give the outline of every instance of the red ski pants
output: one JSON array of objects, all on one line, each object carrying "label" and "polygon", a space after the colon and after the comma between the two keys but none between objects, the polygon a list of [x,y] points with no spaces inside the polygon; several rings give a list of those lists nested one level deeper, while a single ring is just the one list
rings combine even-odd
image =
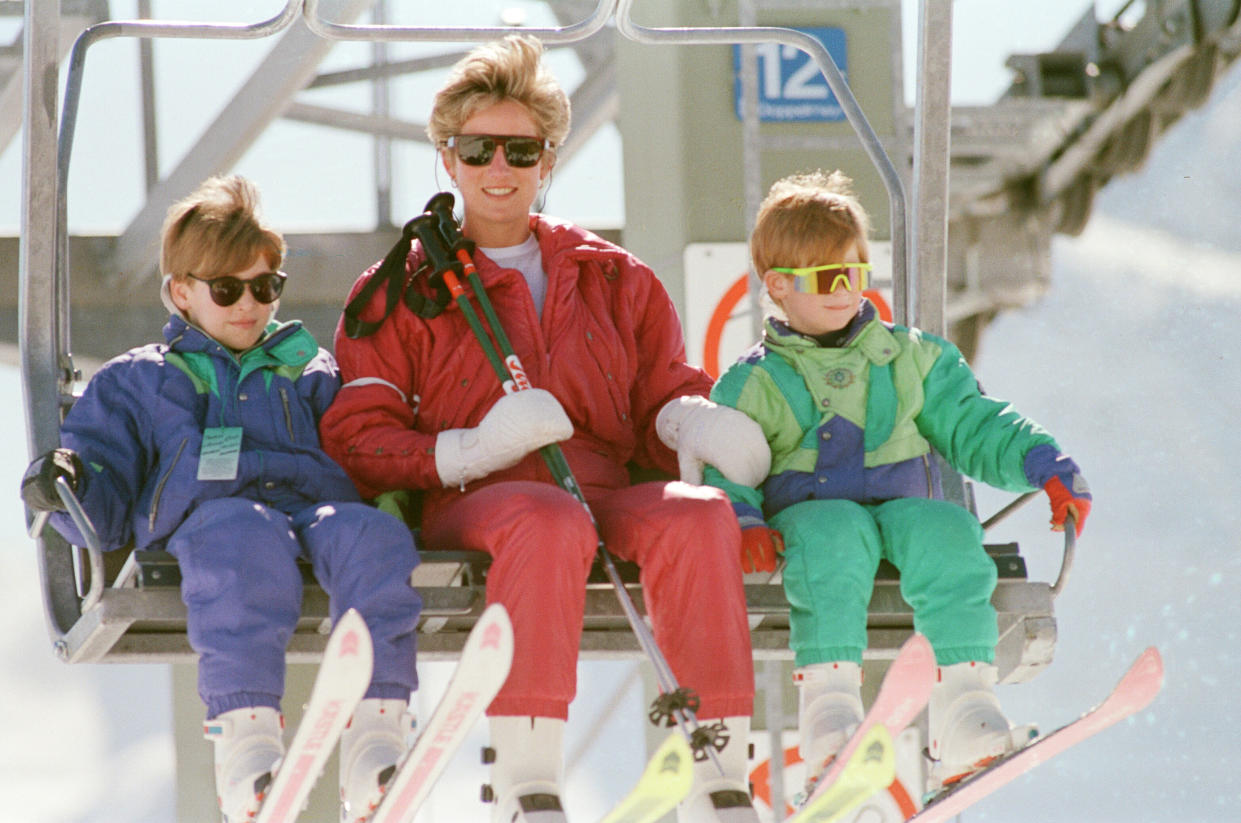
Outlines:
[{"label": "red ski pants", "polygon": [[[730,504],[721,490],[675,482],[646,483],[599,493],[588,498],[603,540],[614,557],[636,562],[656,640],[681,686],[695,690],[700,697],[699,718],[750,716],[753,704],[754,676],[740,559],[740,531]],[[517,481],[497,483],[470,493],[448,506],[423,531],[428,550],[470,549],[487,551],[494,559],[488,573],[487,601],[504,603],[514,624],[515,652],[511,674],[488,710],[488,715],[520,715],[566,718],[576,689],[576,666],[582,628],[586,578],[597,553],[597,537],[586,510],[570,494],[551,484]]]}]

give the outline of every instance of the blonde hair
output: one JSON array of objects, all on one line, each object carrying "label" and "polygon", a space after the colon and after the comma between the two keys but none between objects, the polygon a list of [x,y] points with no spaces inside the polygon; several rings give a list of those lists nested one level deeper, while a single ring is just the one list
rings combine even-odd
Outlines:
[{"label": "blonde hair", "polygon": [[554,76],[541,60],[545,49],[538,39],[531,36],[514,34],[476,47],[456,64],[444,86],[436,93],[426,131],[433,143],[441,147],[448,138],[459,133],[464,123],[477,112],[506,100],[514,100],[529,111],[542,137],[552,142],[553,149],[562,145],[570,129],[570,101]]},{"label": "blonde hair", "polygon": [[263,221],[259,213],[259,194],[256,186],[242,176],[211,176],[194,192],[168,209],[162,230],[161,271],[179,281],[187,280],[189,274],[205,277],[230,274],[248,268],[260,254],[274,270],[283,264],[286,248],[283,237]]},{"label": "blonde hair", "polygon": [[750,243],[751,258],[759,276],[774,267],[802,267],[834,262],[851,242],[856,244],[861,262],[869,262],[868,234],[870,230],[869,217],[852,191],[852,180],[840,171],[817,171],[791,175],[774,183],[759,208]]}]

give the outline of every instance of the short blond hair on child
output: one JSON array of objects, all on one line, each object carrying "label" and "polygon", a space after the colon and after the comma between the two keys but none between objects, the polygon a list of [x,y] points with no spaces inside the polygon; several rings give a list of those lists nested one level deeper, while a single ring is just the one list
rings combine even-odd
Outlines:
[{"label": "short blond hair on child", "polygon": [[835,260],[851,242],[855,242],[861,260],[849,262],[869,262],[868,236],[870,229],[869,217],[852,190],[852,180],[839,170],[830,172],[816,171],[791,175],[774,182],[760,206],[750,244],[750,249],[755,271],[760,275],[774,267],[802,267],[842,261]]},{"label": "short blond hair on child", "polygon": [[442,146],[449,137],[459,134],[463,124],[475,113],[503,101],[512,100],[524,106],[530,113],[543,138],[551,141],[553,147],[561,147],[570,129],[570,100],[542,59],[545,47],[533,36],[513,34],[499,40],[481,45],[471,51],[455,65],[445,85],[436,93],[426,133],[435,145]]},{"label": "short blond hair on child", "polygon": [[260,214],[258,189],[252,182],[238,175],[209,177],[190,195],[172,206],[167,213],[162,230],[161,272],[183,282],[191,274],[201,277],[224,275],[247,269],[261,254],[274,271],[282,265],[286,252],[284,237],[265,223]]}]

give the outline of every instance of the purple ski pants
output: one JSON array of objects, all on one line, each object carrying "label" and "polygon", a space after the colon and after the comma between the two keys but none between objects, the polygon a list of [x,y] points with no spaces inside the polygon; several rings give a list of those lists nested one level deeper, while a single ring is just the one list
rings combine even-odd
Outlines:
[{"label": "purple ski pants", "polygon": [[309,557],[316,577],[329,596],[332,622],[350,608],[358,609],[372,634],[375,652],[374,672],[366,697],[405,698],[418,686],[415,665],[415,629],[421,607],[420,597],[410,584],[410,574],[419,561],[409,529],[396,518],[360,503],[322,503],[289,515],[248,499],[226,498],[202,503],[167,541],[167,550],[178,559],[182,575],[181,593],[188,610],[187,626],[190,644],[199,655],[198,685],[209,719],[231,709],[253,706],[279,707],[284,688],[286,646],[300,616],[303,585],[296,561],[301,554]]}]

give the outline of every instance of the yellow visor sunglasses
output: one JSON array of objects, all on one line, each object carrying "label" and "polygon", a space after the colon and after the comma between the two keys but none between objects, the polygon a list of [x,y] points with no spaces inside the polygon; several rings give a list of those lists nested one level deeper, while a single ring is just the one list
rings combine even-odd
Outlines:
[{"label": "yellow visor sunglasses", "polygon": [[[794,275],[794,289],[799,292],[807,293],[830,294],[842,287],[850,291],[862,291],[868,287],[868,274],[872,268],[872,264],[859,262],[846,262],[808,267],[773,267],[772,271]],[[835,272],[835,274],[824,274],[824,272]]]}]

